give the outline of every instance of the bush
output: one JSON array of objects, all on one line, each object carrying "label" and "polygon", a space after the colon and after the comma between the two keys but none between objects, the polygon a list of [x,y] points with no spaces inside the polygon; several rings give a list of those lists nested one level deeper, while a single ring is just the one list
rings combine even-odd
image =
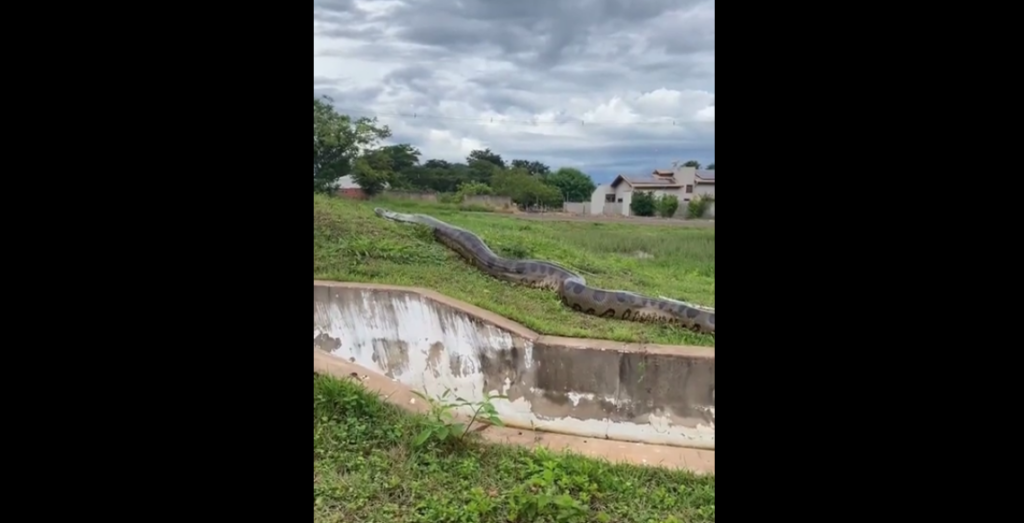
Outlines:
[{"label": "bush", "polygon": [[460,184],[456,193],[463,198],[473,196],[486,196],[493,195],[494,191],[490,186],[480,182],[473,181]]},{"label": "bush", "polygon": [[679,207],[679,201],[677,196],[673,195],[662,195],[657,201],[657,211],[658,215],[664,218],[670,218],[674,216]]},{"label": "bush", "polygon": [[714,198],[710,196],[697,196],[689,202],[687,210],[687,217],[691,219],[697,219],[702,218],[707,211],[711,203],[714,202]]},{"label": "bush", "polygon": [[462,196],[457,193],[442,193],[438,195],[438,202],[442,204],[458,204],[462,202]]},{"label": "bush", "polygon": [[655,215],[657,205],[652,192],[634,192],[630,205],[631,213],[636,216],[647,217],[651,217]]},{"label": "bush", "polygon": [[538,178],[520,169],[509,169],[495,175],[492,181],[495,193],[504,196],[509,196],[513,202],[521,207],[537,206],[554,207],[561,207],[563,200],[562,192],[557,188],[546,184]]},{"label": "bush", "polygon": [[454,204],[456,205],[464,203],[466,197],[482,195],[493,195],[495,191],[489,186],[480,182],[473,181],[463,183],[458,186],[457,192],[453,193],[445,193],[438,195],[438,202],[444,204]]}]

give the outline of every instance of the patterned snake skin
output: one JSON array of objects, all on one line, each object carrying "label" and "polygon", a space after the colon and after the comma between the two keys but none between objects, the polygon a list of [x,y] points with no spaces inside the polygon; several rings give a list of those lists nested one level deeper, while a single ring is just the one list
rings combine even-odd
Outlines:
[{"label": "patterned snake skin", "polygon": [[497,255],[474,233],[422,214],[404,214],[376,208],[375,213],[379,216],[393,221],[426,225],[431,229],[436,239],[459,254],[486,274],[501,280],[556,291],[564,304],[576,311],[602,317],[649,323],[664,323],[677,325],[695,332],[715,334],[715,311],[667,298],[652,298],[621,290],[606,290],[588,286],[583,277],[568,269],[553,263],[544,261],[507,259]]}]

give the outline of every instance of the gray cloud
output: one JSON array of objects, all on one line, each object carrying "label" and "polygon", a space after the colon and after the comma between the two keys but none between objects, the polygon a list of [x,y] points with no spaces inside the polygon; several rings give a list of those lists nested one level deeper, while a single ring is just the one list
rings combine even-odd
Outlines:
[{"label": "gray cloud", "polygon": [[394,140],[412,142],[427,156],[458,160],[474,147],[489,147],[507,158],[539,159],[554,166],[578,165],[602,182],[621,172],[644,172],[667,166],[675,159],[696,159],[706,164],[714,159],[714,0],[578,0],[540,1],[464,0],[458,3],[427,0],[314,0],[314,95],[329,94],[342,112],[376,115],[394,131]]}]

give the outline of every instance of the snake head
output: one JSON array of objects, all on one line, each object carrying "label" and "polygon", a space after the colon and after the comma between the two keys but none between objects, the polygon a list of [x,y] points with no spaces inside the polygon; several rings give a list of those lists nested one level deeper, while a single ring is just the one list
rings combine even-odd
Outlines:
[{"label": "snake head", "polygon": [[390,212],[385,209],[378,207],[374,209],[375,214],[383,218],[387,218],[390,213]]}]

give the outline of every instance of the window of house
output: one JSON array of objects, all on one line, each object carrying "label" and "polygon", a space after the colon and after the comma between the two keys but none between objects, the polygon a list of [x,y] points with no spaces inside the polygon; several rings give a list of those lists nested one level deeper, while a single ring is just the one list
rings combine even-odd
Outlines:
[{"label": "window of house", "polygon": [[685,190],[686,193],[689,194],[693,192],[693,185],[686,185]]},{"label": "window of house", "polygon": [[605,201],[607,203],[614,203],[616,198],[614,194],[606,194]]},{"label": "window of house", "polygon": [[623,199],[622,198],[618,198],[617,202],[620,203],[624,202],[623,201]]}]

